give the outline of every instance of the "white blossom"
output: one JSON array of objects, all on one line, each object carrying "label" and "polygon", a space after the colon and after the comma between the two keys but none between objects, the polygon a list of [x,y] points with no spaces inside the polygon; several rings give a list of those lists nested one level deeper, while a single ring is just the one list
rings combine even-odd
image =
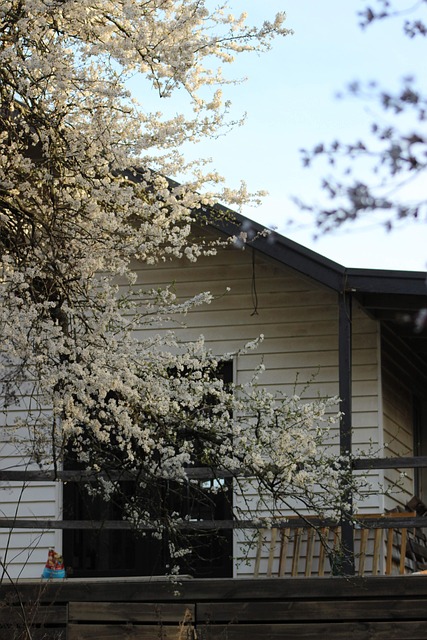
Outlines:
[{"label": "white blossom", "polygon": [[[221,362],[239,354],[212,354],[205,346],[203,337],[184,344],[169,327],[172,320],[179,323],[196,306],[211,303],[213,295],[205,291],[187,301],[178,300],[172,285],[155,291],[137,280],[131,264],[151,265],[180,258],[194,262],[202,255],[212,255],[220,242],[191,236],[195,216],[202,225],[206,211],[220,196],[238,205],[250,198],[244,184],[236,193],[226,188],[213,193],[206,186],[222,184],[216,172],[202,173],[202,163],[187,168],[180,151],[182,145],[222,131],[228,111],[221,66],[230,63],[236,54],[269,48],[272,37],[287,34],[281,15],[257,28],[247,26],[245,15],[233,17],[226,6],[210,11],[202,0],[3,0],[0,9],[0,372],[4,410],[28,402],[26,418],[8,427],[34,463],[58,468],[66,454],[105,477],[94,490],[111,500],[121,485],[108,474],[133,473],[135,494],[127,498],[126,515],[135,526],[150,524],[159,537],[166,526],[172,529],[182,518],[161,511],[154,490],[160,486],[173,487],[177,494],[187,480],[187,469],[196,463],[242,475],[250,472],[277,501],[291,494],[301,496],[319,508],[314,487],[340,475],[323,445],[337,417],[335,399],[305,403],[297,397],[276,397],[261,388],[263,364],[248,385],[226,385],[218,375]],[[189,97],[189,110],[170,119],[134,101],[127,86],[135,73],[164,99],[182,89]],[[192,176],[181,185],[165,178],[185,171]],[[254,234],[248,227],[235,242],[243,246]],[[262,335],[244,345],[240,353],[258,348]],[[175,559],[184,553],[176,544],[169,549]],[[330,501],[339,504],[338,492]],[[19,436],[24,427],[28,437]]]}]

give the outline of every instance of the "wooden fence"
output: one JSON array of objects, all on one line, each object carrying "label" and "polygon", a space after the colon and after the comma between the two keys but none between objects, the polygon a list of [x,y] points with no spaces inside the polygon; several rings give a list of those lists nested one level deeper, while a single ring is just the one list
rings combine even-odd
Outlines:
[{"label": "wooden fence", "polygon": [[289,579],[266,580],[242,579],[194,580],[185,578],[176,584],[166,580],[67,580],[42,584],[24,583],[0,585],[0,640],[122,640],[131,638],[137,640],[307,640],[322,637],[332,640],[427,640],[427,576],[396,576],[396,577]]}]

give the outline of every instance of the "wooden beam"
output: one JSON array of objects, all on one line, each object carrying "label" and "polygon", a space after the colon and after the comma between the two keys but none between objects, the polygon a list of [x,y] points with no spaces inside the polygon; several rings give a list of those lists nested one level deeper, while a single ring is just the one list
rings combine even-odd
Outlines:
[{"label": "wooden beam", "polygon": [[[7,581],[0,585],[0,599],[4,600],[7,594],[10,602],[19,603],[21,599],[33,599],[37,595],[37,602],[45,603],[74,601],[103,602],[119,601],[124,602],[212,602],[214,598],[223,604],[234,600],[242,603],[255,601],[261,597],[265,610],[268,611],[268,597],[277,600],[288,600],[288,612],[292,608],[289,604],[299,600],[304,601],[308,617],[310,605],[313,601],[338,599],[344,602],[353,597],[359,602],[363,601],[367,603],[376,598],[385,598],[391,601],[397,600],[404,604],[404,598],[416,600],[422,606],[424,627],[427,631],[425,616],[427,593],[427,579],[423,576],[397,576],[385,576],[342,578],[323,577],[308,579],[304,577],[288,579],[249,578],[233,579],[193,579],[183,576],[179,576],[179,586],[168,577],[149,577],[108,579],[104,578],[94,579],[80,578],[43,582],[40,589],[40,583],[18,581],[13,590]],[[340,607],[334,609],[335,617],[339,617]],[[392,604],[389,612],[393,613]]]},{"label": "wooden beam", "polygon": [[385,469],[410,468],[427,468],[427,456],[416,456],[408,457],[404,457],[370,458],[361,458],[353,460],[352,465],[354,470]]},{"label": "wooden beam", "polygon": [[[74,530],[97,530],[101,529],[108,530],[132,530],[149,531],[156,530],[156,526],[149,524],[143,524],[136,527],[133,523],[123,520],[107,520],[103,521],[79,520],[21,519],[0,518],[0,529]],[[411,516],[394,517],[392,523],[388,515],[375,517],[362,515],[357,517],[357,523],[350,523],[353,531],[353,527],[373,529],[406,528],[416,527],[427,528],[427,517]],[[174,523],[179,529],[193,531],[259,529],[266,526],[259,521],[245,520],[208,520],[201,521]],[[336,527],[337,523],[331,520],[310,517],[309,521],[299,519],[278,521],[271,524],[272,528],[293,530],[311,526],[318,529],[325,527]]]},{"label": "wooden beam", "polygon": [[[104,479],[123,482],[135,482],[138,472],[133,473],[129,471],[96,472],[89,470],[22,470],[8,469],[0,471],[0,481],[12,482],[49,481],[78,482],[84,483]],[[248,475],[238,469],[234,470],[225,470],[202,467],[194,467],[186,469],[186,474],[188,479],[204,479],[227,478]]]},{"label": "wooden beam", "polygon": [[[340,421],[340,455],[349,460],[352,452],[352,375],[351,371],[352,363],[352,303],[351,292],[347,290],[345,280],[338,298],[339,310],[339,334],[338,338],[339,360],[339,391],[341,416]],[[338,564],[337,573],[344,575],[354,575],[355,568],[354,557],[354,541],[352,519],[353,499],[348,487],[348,481],[345,476],[352,473],[350,464],[347,469],[343,469],[343,479],[341,483],[342,498],[344,503],[348,503],[348,508],[343,510],[341,518],[341,538],[342,556]]]},{"label": "wooden beam", "polygon": [[[51,470],[19,470],[9,469],[0,471],[0,482],[30,482],[57,481],[82,483],[92,481],[96,481],[102,478],[114,480],[127,481],[131,482],[135,481],[135,475],[129,472],[113,472],[109,474],[97,473],[85,470],[59,470],[55,472]],[[410,468],[427,468],[427,456],[406,456],[402,457],[372,458],[357,458],[352,460],[352,470],[383,469]],[[198,467],[186,469],[186,474],[189,479],[201,479],[226,478],[245,475],[244,471],[238,470],[233,471]]]}]

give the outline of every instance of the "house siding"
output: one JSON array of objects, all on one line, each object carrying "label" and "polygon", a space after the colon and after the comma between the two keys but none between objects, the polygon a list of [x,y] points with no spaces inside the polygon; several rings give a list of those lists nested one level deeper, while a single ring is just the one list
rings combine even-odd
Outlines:
[{"label": "house siding", "polygon": [[[381,380],[381,364],[379,354],[379,322],[368,317],[360,307],[354,306],[353,315],[352,330],[353,334],[352,373],[352,397],[353,454],[363,457],[376,456],[380,455],[382,448]],[[384,497],[383,493],[384,475],[381,470],[366,472],[359,472],[354,475],[364,476],[369,481],[369,490],[365,492],[363,500],[355,502],[354,508],[356,513],[382,513],[384,509]]]},{"label": "house siding", "polygon": [[[2,579],[40,578],[46,560],[49,548],[54,547],[61,552],[62,540],[61,532],[23,529],[15,528],[11,530],[1,528],[0,533],[0,557],[7,570]],[[10,519],[37,519],[44,520],[61,518],[62,504],[61,496],[62,492],[60,483],[50,482],[0,482],[0,517]],[[16,420],[20,418],[25,410],[29,409],[22,400],[20,404],[15,405],[0,414],[0,471],[12,470],[29,471],[39,469],[38,465],[29,463],[25,454],[27,438],[25,431],[15,428]],[[4,566],[1,566],[0,573],[4,573]]]},{"label": "house siding", "polygon": [[[243,383],[249,379],[254,368],[263,362],[267,370],[259,382],[272,391],[295,393],[306,387],[303,397],[308,400],[324,395],[338,395],[338,315],[337,294],[296,273],[271,259],[253,255],[250,247],[243,250],[220,249],[216,258],[200,258],[195,264],[184,260],[152,266],[134,264],[138,279],[135,286],[156,287],[173,283],[179,299],[185,299],[202,291],[209,291],[216,297],[211,304],[196,308],[176,323],[165,324],[164,328],[174,328],[180,338],[192,340],[203,334],[208,347],[217,355],[238,350],[246,341],[256,339],[261,333],[265,337],[257,350],[236,356],[234,362],[234,376],[236,383]],[[379,446],[378,428],[379,424],[378,325],[355,307],[353,321],[353,419],[355,447],[360,451]],[[41,486],[31,485],[31,489],[40,499],[36,500],[37,512],[44,517],[61,517],[61,499],[55,484]],[[254,548],[247,545],[240,532],[236,532],[234,542],[235,576],[248,576],[253,574]],[[379,512],[383,507],[378,491],[374,490],[366,503],[359,505],[364,512]],[[50,533],[44,535],[41,551],[37,553],[37,559],[44,560],[48,546],[56,542],[58,548],[58,537]],[[31,569],[34,578],[39,576],[43,564],[37,564]],[[19,555],[19,532],[14,537],[15,552]],[[11,468],[15,462],[6,456],[4,464]],[[372,483],[378,483],[379,474],[372,474]],[[257,499],[255,493],[246,497],[249,501]],[[11,496],[9,509],[13,510],[14,501]]]},{"label": "house siding", "polygon": [[[413,455],[413,407],[411,391],[403,386],[401,382],[392,377],[389,372],[385,372],[383,378],[384,420],[385,453],[388,457]],[[409,469],[404,470],[404,475],[401,475],[400,469],[386,471],[385,477],[388,485],[394,487],[392,495],[386,497],[386,509],[396,505],[396,501],[402,508],[412,496],[414,491],[413,485],[414,479],[413,470]]]},{"label": "house siding", "polygon": [[[191,339],[203,333],[208,347],[218,354],[239,349],[246,340],[252,340],[262,333],[265,338],[256,351],[235,357],[235,381],[240,384],[249,380],[255,367],[263,361],[267,370],[259,382],[272,391],[280,391],[291,394],[305,387],[304,398],[310,400],[322,395],[338,395],[338,307],[336,294],[274,262],[257,255],[253,267],[251,250],[239,251],[231,249],[221,251],[215,259],[201,259],[195,264],[181,262],[178,269],[171,270],[169,265],[140,271],[140,281],[154,285],[167,284],[174,278],[177,296],[183,297],[197,294],[202,288],[219,297],[210,305],[192,312],[185,319],[185,327],[176,330],[179,336]],[[353,417],[355,449],[361,452],[377,451],[379,444],[379,397],[378,323],[367,317],[363,311],[355,307],[353,321]],[[234,538],[235,576],[253,576],[257,536],[236,532]],[[373,490],[364,503],[356,506],[360,512],[381,512],[383,504],[378,486],[381,474],[373,471],[370,476]],[[243,499],[236,494],[235,504],[243,518],[249,507],[258,504],[257,488],[252,486]],[[260,575],[266,570],[268,550],[266,546],[260,566]],[[255,284],[256,298],[252,292]],[[226,286],[231,290],[225,293]]]}]

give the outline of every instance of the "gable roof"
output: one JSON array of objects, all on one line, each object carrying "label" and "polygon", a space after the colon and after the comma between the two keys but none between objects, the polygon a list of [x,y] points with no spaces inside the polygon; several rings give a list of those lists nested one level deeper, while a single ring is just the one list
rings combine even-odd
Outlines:
[{"label": "gable roof", "polygon": [[[274,231],[265,234],[265,228],[260,224],[239,213],[233,211],[224,205],[217,204],[213,207],[203,207],[195,212],[195,219],[200,218],[200,210],[204,220],[209,226],[230,237],[238,237],[242,233],[246,234],[246,245],[254,248],[262,254],[340,294],[345,293],[351,294],[365,310],[368,314],[381,321],[382,325],[400,337],[422,363],[427,375],[427,272],[372,269],[347,268],[308,248]],[[129,179],[139,182],[142,176],[142,170],[137,170],[123,172]],[[426,318],[424,324],[419,322],[421,309],[426,311]],[[171,187],[180,186],[175,180],[167,178]]]},{"label": "gable roof", "polygon": [[230,236],[237,236],[242,232],[247,234],[247,244],[266,256],[338,293],[350,293],[368,314],[381,321],[382,325],[395,334],[422,360],[427,373],[427,319],[423,324],[420,312],[427,309],[427,272],[352,268],[345,267],[312,250],[305,247],[274,231],[265,235],[262,225],[232,211],[218,204],[215,208],[217,215],[207,213],[209,224],[218,230]]},{"label": "gable roof", "polygon": [[263,226],[238,213],[232,212],[221,204],[214,207],[218,213],[225,213],[225,218],[209,216],[209,224],[220,231],[230,236],[238,236],[240,232],[248,233],[248,244],[264,254],[329,288],[338,292],[349,291],[370,294],[398,294],[422,296],[427,304],[427,272],[350,268],[345,267],[310,249],[274,231],[265,236]]}]

